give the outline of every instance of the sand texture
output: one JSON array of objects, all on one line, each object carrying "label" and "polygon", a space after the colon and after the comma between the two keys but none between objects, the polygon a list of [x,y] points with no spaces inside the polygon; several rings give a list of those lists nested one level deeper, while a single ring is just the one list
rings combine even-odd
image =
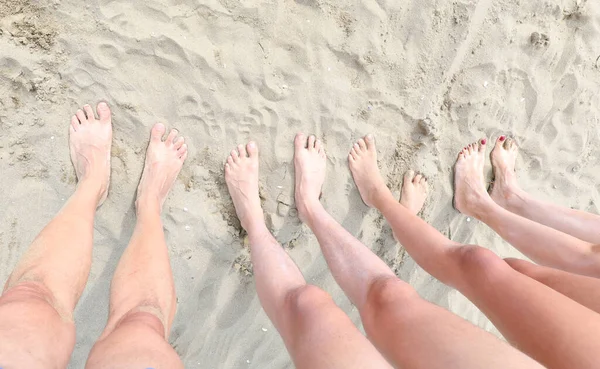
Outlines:
[{"label": "sand texture", "polygon": [[170,340],[188,368],[293,368],[280,337],[261,308],[254,286],[245,240],[224,183],[223,165],[230,148],[254,138],[261,148],[261,190],[269,226],[305,274],[307,280],[331,293],[338,304],[359,324],[358,314],[332,279],[313,234],[298,221],[293,198],[293,136],[299,131],[316,134],[327,143],[328,175],[322,202],[338,221],[378,254],[424,297],[495,333],[493,326],[471,303],[418,268],[394,240],[390,228],[379,214],[363,205],[348,169],[347,156],[354,140],[372,131],[379,142],[381,166],[389,183],[397,193],[405,170],[413,168],[429,176],[431,195],[422,217],[455,241],[480,244],[505,257],[520,255],[485,226],[458,213],[452,206],[452,168],[462,146],[484,136],[513,135],[522,147],[516,170],[523,189],[562,205],[598,213],[600,182],[598,143],[600,139],[600,2],[591,0],[521,1],[362,0],[350,1],[312,0],[91,0],[0,0],[0,259],[0,280],[3,284],[28,245],[72,193],[76,180],[67,150],[69,118],[80,105],[106,100],[113,109],[114,134],[112,190],[96,221],[94,260],[89,282],[76,312],[78,342],[69,369],[83,368],[87,355],[106,322],[110,279],[133,230],[135,220],[133,203],[151,127],[157,121],[179,129],[189,142],[190,156],[165,207],[164,222],[178,294],[178,312]]}]

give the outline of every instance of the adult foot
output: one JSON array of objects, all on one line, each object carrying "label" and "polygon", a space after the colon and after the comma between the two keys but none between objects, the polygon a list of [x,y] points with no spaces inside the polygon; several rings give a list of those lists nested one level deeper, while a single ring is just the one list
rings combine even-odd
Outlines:
[{"label": "adult foot", "polygon": [[294,157],[295,171],[295,198],[299,216],[302,221],[306,221],[311,207],[318,204],[325,179],[326,171],[326,156],[325,149],[321,141],[316,139],[315,135],[311,135],[307,138],[304,134],[300,133],[295,137],[295,153]]},{"label": "adult foot", "polygon": [[507,138],[501,135],[497,140],[494,148],[491,153],[491,161],[495,178],[492,186],[490,190],[490,194],[493,200],[501,206],[506,207],[508,203],[519,191],[515,171],[515,165],[518,153],[518,147],[515,141],[511,138]]},{"label": "adult foot", "polygon": [[486,190],[485,182],[483,174],[483,170],[485,162],[486,139],[482,139],[479,143],[473,143],[464,148],[459,154],[455,169],[455,206],[461,213],[478,218],[478,215],[485,205],[492,201]]},{"label": "adult foot", "polygon": [[427,180],[422,174],[416,174],[411,170],[405,174],[404,179],[401,196],[400,203],[413,213],[415,215],[419,213],[423,207],[426,199],[428,190]]},{"label": "adult foot", "polygon": [[264,218],[259,195],[259,154],[256,142],[250,142],[246,146],[240,145],[232,151],[225,165],[225,177],[229,192],[233,200],[237,215],[243,228],[248,232],[257,225],[264,225]]},{"label": "adult foot", "polygon": [[96,186],[98,193],[98,205],[101,205],[105,200],[107,196],[110,182],[110,170],[112,135],[111,112],[106,103],[102,102],[97,105],[97,119],[92,108],[90,105],[84,105],[83,109],[78,110],[71,120],[69,142],[70,140],[70,155],[80,184],[85,183]]},{"label": "adult foot", "polygon": [[349,166],[353,177],[365,204],[371,207],[375,206],[375,199],[381,194],[389,191],[379,171],[377,160],[377,153],[374,136],[370,134],[355,143],[349,155]]},{"label": "adult foot", "polygon": [[150,142],[147,150],[145,164],[142,177],[138,189],[136,204],[139,212],[141,207],[147,205],[153,207],[157,205],[161,211],[162,206],[178,175],[188,154],[188,149],[183,137],[178,136],[178,131],[173,129],[163,142],[163,137],[166,131],[166,127],[162,124],[157,124],[152,128]]}]

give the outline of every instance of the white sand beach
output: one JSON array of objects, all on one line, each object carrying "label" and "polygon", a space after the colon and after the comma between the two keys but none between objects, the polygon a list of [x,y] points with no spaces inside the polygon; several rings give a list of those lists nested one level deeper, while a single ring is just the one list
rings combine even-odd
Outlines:
[{"label": "white sand beach", "polygon": [[[390,186],[399,194],[403,172],[412,168],[429,177],[430,195],[422,217],[457,242],[480,244],[505,257],[521,255],[483,224],[453,209],[453,166],[460,148],[480,138],[508,134],[516,139],[521,149],[517,169],[520,185],[537,196],[562,205],[598,213],[600,197],[600,2],[592,0],[499,1],[381,0],[95,0],[83,3],[75,0],[0,0],[0,280],[3,284],[25,249],[74,190],[76,179],[68,153],[68,127],[71,115],[83,104],[106,100],[113,109],[114,141],[111,191],[96,220],[94,260],[88,284],[76,311],[77,343],[69,368],[82,369],[88,354],[107,321],[110,279],[132,233],[135,220],[134,200],[151,126],[158,121],[182,131],[191,153],[165,208],[164,221],[178,295],[178,310],[170,340],[187,368],[294,368],[283,342],[261,308],[252,280],[252,270],[243,234],[224,183],[223,165],[230,149],[253,138],[261,149],[261,193],[269,226],[303,272],[308,281],[328,291],[358,325],[360,316],[333,280],[313,234],[298,221],[293,194],[293,136],[300,131],[320,136],[328,147],[328,178],[322,195],[325,206],[342,225],[379,255],[425,298],[497,334],[488,319],[463,296],[429,276],[407,256],[381,215],[363,205],[348,168],[347,155],[355,140],[371,131],[377,137],[382,168]],[[491,181],[489,162],[485,173]]]}]

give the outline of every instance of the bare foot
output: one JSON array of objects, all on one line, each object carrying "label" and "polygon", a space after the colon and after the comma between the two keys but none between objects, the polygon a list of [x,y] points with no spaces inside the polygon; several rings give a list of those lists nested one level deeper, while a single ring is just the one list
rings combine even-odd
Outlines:
[{"label": "bare foot", "polygon": [[321,141],[312,135],[307,138],[304,134],[298,133],[295,139],[295,154],[294,158],[295,170],[295,198],[299,216],[301,220],[306,221],[310,207],[319,203],[322,187],[325,181],[326,169],[326,156],[325,149]]},{"label": "bare foot", "polygon": [[511,138],[507,138],[501,135],[497,140],[494,148],[491,154],[491,161],[495,178],[490,193],[493,200],[501,206],[506,207],[511,199],[518,194],[520,190],[518,186],[515,171],[515,165],[518,153],[518,147],[515,141]]},{"label": "bare foot", "polygon": [[374,136],[370,134],[364,138],[355,143],[349,155],[349,164],[352,175],[364,202],[368,206],[373,207],[375,198],[382,193],[389,190],[386,185],[379,171],[377,160],[377,154]]},{"label": "bare foot", "polygon": [[473,143],[464,148],[459,154],[455,169],[455,206],[461,213],[479,218],[478,215],[482,209],[482,207],[492,201],[486,190],[485,182],[483,174],[483,170],[485,162],[485,157],[486,139],[482,139],[479,143]]},{"label": "bare foot", "polygon": [[90,105],[86,105],[75,114],[71,120],[70,133],[70,153],[71,159],[75,168],[79,183],[93,183],[98,185],[98,205],[101,205],[107,198],[110,181],[110,171],[112,136],[111,111],[106,103],[100,102],[97,107],[98,120],[96,118],[93,110]]},{"label": "bare foot", "polygon": [[427,196],[428,189],[427,180],[422,174],[416,174],[411,170],[405,173],[400,203],[415,215],[419,213],[423,207]]},{"label": "bare foot", "polygon": [[232,151],[225,165],[225,177],[229,192],[233,200],[237,215],[243,228],[248,232],[257,225],[264,225],[264,218],[259,195],[259,154],[256,142],[250,142],[246,146],[240,145]]},{"label": "bare foot", "polygon": [[165,200],[175,181],[188,155],[188,149],[183,137],[178,137],[178,131],[173,128],[164,142],[163,137],[166,131],[166,127],[162,124],[155,124],[151,131],[151,137],[146,156],[145,165],[140,183],[138,187],[137,200],[136,202],[139,212],[140,206],[151,204],[151,205],[158,204],[160,210],[161,210]]}]

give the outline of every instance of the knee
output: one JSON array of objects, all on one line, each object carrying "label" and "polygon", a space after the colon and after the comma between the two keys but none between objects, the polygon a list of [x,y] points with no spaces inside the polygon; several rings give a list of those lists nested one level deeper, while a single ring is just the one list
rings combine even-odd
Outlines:
[{"label": "knee", "polygon": [[288,311],[297,316],[305,316],[315,311],[317,311],[325,305],[329,304],[333,304],[333,301],[329,294],[317,287],[312,285],[305,285],[290,292],[286,297],[285,303]]},{"label": "knee", "polygon": [[504,275],[509,268],[506,262],[493,252],[480,246],[472,245],[464,245],[453,250],[455,258],[456,258],[460,269],[467,272],[469,277],[477,276],[487,278],[494,278]]},{"label": "knee", "polygon": [[379,310],[392,306],[396,308],[399,306],[404,306],[414,298],[418,298],[418,294],[416,292],[410,285],[395,277],[381,277],[372,282],[368,290],[366,307],[370,309]]},{"label": "knee", "polygon": [[30,281],[31,282],[22,282],[13,286],[8,288],[0,298],[0,306],[5,305],[19,305],[31,307],[44,310],[47,314],[59,316],[61,320],[72,322],[73,320],[73,315],[71,311],[61,306],[56,302],[52,293],[43,283]]},{"label": "knee", "polygon": [[155,312],[147,311],[152,309],[138,310],[127,313],[115,326],[114,330],[118,330],[122,328],[126,328],[136,330],[145,331],[155,333],[166,339],[166,330],[163,322]]}]

